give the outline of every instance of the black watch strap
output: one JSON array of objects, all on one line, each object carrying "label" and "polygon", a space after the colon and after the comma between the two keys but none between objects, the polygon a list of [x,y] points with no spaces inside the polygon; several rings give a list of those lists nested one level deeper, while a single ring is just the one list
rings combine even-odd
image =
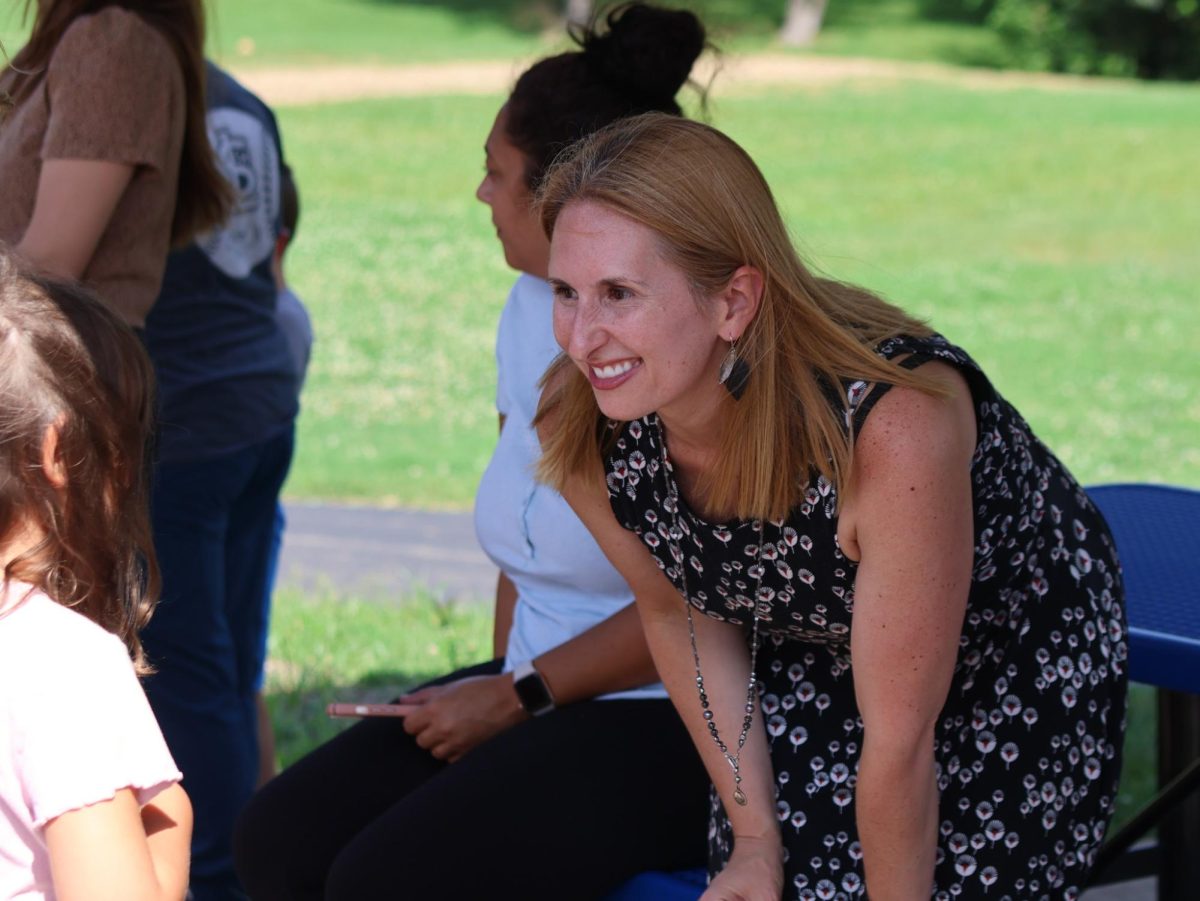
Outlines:
[{"label": "black watch strap", "polygon": [[555,707],[554,699],[546,683],[531,661],[526,661],[515,668],[513,672],[514,690],[523,709],[531,715],[536,716],[551,712]]}]

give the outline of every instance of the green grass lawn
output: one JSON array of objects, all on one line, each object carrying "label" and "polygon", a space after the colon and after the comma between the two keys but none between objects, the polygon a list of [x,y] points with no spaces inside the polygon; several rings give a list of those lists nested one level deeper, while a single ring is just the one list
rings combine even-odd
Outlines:
[{"label": "green grass lawn", "polygon": [[471,664],[491,659],[491,607],[483,604],[443,605],[420,592],[398,605],[308,596],[285,590],[276,595],[273,606],[265,694],[276,733],[277,755],[285,767],[350,724],[348,720],[327,718],[324,709],[333,700],[381,702],[430,679]]},{"label": "green grass lawn", "polygon": [[[1200,223],[1190,148],[1200,143],[1200,89],[1115,83],[1089,91],[980,91],[946,85],[881,83],[716,98],[712,120],[744,143],[764,168],[799,242],[814,265],[829,273],[862,283],[919,313],[969,350],[1085,483],[1131,479],[1200,484],[1200,356],[1192,346],[1200,330],[1200,257],[1194,246]],[[281,110],[281,124],[303,195],[304,213],[288,273],[311,307],[318,337],[302,418],[290,496],[466,508],[495,438],[493,328],[513,275],[505,267],[485,208],[472,198],[498,97],[401,99]]]},{"label": "green grass lawn", "polygon": [[[563,42],[559,13],[563,0],[209,0],[209,52],[222,61],[239,66],[348,62],[396,64],[463,59],[530,57]],[[960,23],[931,21],[922,16],[920,0],[831,0],[823,31],[811,52],[926,60],[992,66],[1001,58],[995,35],[979,27]],[[739,51],[772,48],[783,17],[785,0],[665,0],[664,4],[690,8],[700,13],[715,40],[724,48]],[[20,46],[25,33],[20,21],[21,2],[0,10],[0,41],[12,50]]]},{"label": "green grass lawn", "polygon": [[[561,43],[560,0],[255,0],[251,2],[215,1],[210,25],[213,52],[227,61],[251,65],[334,60],[403,63],[448,59],[529,56]],[[899,59],[920,59],[972,65],[996,65],[1001,57],[996,35],[980,27],[956,22],[932,21],[922,15],[920,0],[831,0],[822,33],[811,52]],[[740,51],[772,48],[786,8],[782,0],[664,0],[664,4],[692,9],[702,17],[715,41],[724,48]]]}]

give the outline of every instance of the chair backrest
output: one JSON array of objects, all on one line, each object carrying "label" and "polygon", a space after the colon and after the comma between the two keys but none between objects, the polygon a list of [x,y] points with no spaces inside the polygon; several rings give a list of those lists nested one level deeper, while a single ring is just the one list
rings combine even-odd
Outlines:
[{"label": "chair backrest", "polygon": [[1130,632],[1130,675],[1133,680],[1185,692],[1200,692],[1200,491],[1188,488],[1150,484],[1115,484],[1089,487],[1086,491],[1106,519],[1114,536],[1124,576]]}]

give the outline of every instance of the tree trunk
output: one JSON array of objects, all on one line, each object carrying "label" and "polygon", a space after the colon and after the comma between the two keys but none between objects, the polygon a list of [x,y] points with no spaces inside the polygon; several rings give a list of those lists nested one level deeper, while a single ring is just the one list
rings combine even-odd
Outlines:
[{"label": "tree trunk", "polygon": [[590,24],[592,16],[592,0],[566,0],[565,7],[565,16],[568,24],[586,25]]},{"label": "tree trunk", "polygon": [[828,0],[789,0],[785,21],[779,35],[781,43],[790,46],[808,46],[814,41],[820,30]]}]

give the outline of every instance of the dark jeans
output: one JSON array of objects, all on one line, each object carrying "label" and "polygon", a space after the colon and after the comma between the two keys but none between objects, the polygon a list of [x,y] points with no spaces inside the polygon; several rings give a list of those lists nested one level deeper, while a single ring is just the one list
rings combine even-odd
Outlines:
[{"label": "dark jeans", "polygon": [[[707,778],[684,728],[667,700],[608,700],[577,703],[527,721],[484,743],[453,764],[440,763],[420,748],[396,720],[366,719],[310,754],[264,787],[243,812],[235,839],[238,872],[254,901],[401,899],[449,901],[597,899],[639,871],[703,866],[706,852]],[[451,674],[438,682],[500,671],[499,660]]]},{"label": "dark jeans", "polygon": [[162,599],[142,637],[148,658],[158,671],[145,682],[148,697],[184,779],[195,812],[190,885],[195,901],[224,901],[242,897],[234,872],[231,843],[234,821],[254,791],[258,769],[254,692],[260,676],[265,629],[268,567],[278,496],[290,464],[294,437],[290,430],[261,444],[215,458],[191,462],[160,462],[155,470],[152,498],[154,537],[163,578]]}]

